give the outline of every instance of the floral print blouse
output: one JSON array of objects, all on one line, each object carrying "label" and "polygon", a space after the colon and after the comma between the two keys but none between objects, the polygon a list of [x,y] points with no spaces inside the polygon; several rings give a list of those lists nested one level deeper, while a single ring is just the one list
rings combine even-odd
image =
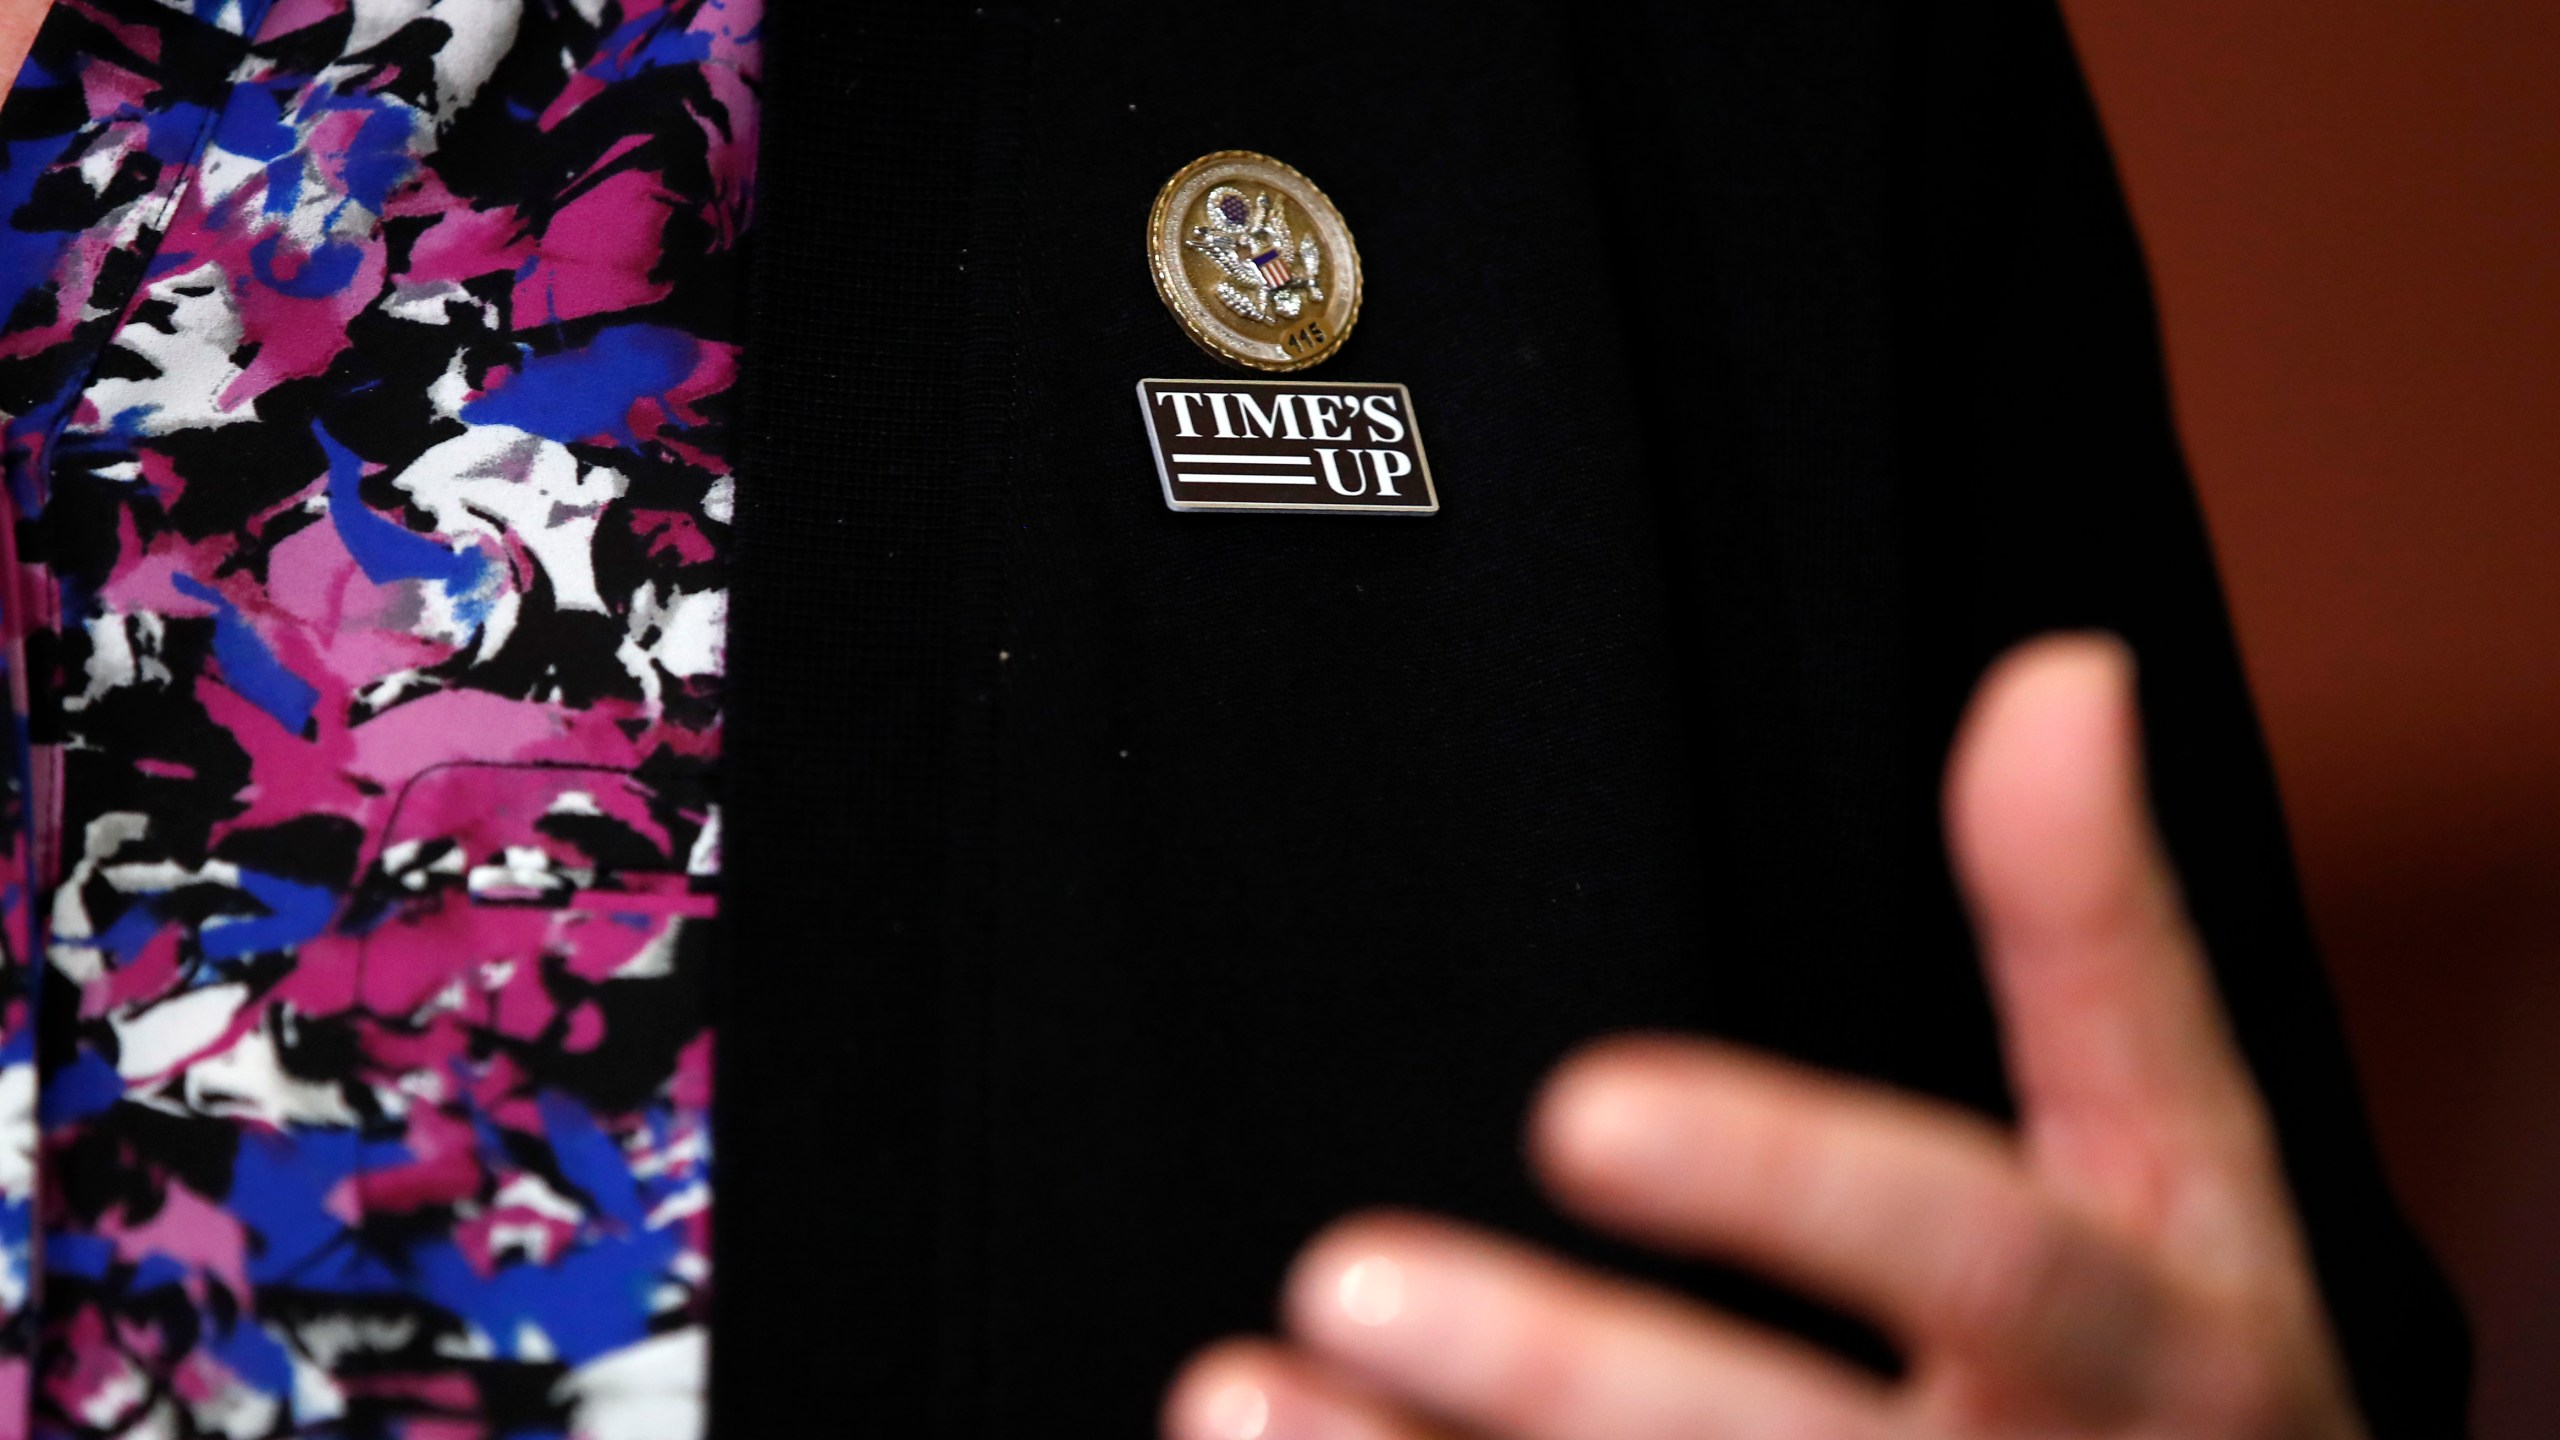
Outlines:
[{"label": "floral print blouse", "polygon": [[0,576],[13,730],[0,910],[0,1436],[688,1437],[700,1433],[708,1293],[708,969],[720,857],[715,793],[739,333],[756,130],[758,0],[58,0],[0,117],[0,451],[7,485]]}]

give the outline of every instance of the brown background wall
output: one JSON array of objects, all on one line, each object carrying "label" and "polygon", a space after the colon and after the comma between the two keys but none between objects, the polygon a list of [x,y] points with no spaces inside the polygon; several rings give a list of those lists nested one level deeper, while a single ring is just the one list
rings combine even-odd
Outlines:
[{"label": "brown background wall", "polygon": [[2481,1343],[2481,1440],[2536,1440],[2560,1433],[2560,847],[2560,66],[2560,7],[2547,0],[2065,0],[2118,151],[2161,292],[2179,407],[2283,781],[2315,915],[2331,958],[2379,1130],[2400,1191],[2470,1300]]}]

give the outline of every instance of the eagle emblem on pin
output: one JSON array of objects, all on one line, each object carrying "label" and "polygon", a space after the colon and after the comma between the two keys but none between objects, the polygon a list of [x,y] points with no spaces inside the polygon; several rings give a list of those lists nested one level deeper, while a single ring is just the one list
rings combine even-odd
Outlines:
[{"label": "eagle emblem on pin", "polygon": [[1299,171],[1265,154],[1231,149],[1204,156],[1179,170],[1159,192],[1149,218],[1149,260],[1159,294],[1189,337],[1211,355],[1240,367],[1266,371],[1303,370],[1331,355],[1349,334],[1360,304],[1360,267],[1347,225],[1329,198]]},{"label": "eagle emblem on pin", "polygon": [[1250,200],[1235,186],[1219,186],[1210,191],[1204,202],[1205,222],[1193,227],[1184,244],[1207,257],[1229,277],[1217,283],[1214,294],[1238,315],[1267,327],[1298,318],[1308,301],[1320,303],[1326,298],[1319,284],[1323,254],[1313,235],[1293,239],[1285,199],[1259,192]]}]

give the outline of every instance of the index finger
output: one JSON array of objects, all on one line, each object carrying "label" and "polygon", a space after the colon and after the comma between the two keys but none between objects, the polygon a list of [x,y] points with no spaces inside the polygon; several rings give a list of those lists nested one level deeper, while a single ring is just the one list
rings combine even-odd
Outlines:
[{"label": "index finger", "polygon": [[2188,1240],[2262,1247],[2275,1171],[2263,1109],[2224,1020],[2211,976],[2147,807],[2130,650],[2110,636],[2068,636],[2032,642],[2005,657],[1981,683],[1950,763],[1946,804],[1951,855],[1976,924],[2033,1163],[2078,1199],[2149,1234],[2206,1219]]}]

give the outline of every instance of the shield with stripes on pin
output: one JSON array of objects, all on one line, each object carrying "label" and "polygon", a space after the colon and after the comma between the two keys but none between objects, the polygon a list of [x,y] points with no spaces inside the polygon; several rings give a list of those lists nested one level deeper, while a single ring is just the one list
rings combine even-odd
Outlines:
[{"label": "shield with stripes on pin", "polygon": [[1263,277],[1266,284],[1276,288],[1287,285],[1292,278],[1292,272],[1285,254],[1275,246],[1252,257],[1252,262]]}]

